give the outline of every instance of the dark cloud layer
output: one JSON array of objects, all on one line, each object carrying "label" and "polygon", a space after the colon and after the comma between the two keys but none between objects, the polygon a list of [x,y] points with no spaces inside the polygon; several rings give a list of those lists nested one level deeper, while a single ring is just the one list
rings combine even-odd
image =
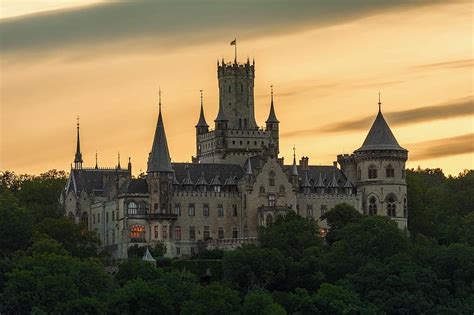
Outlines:
[{"label": "dark cloud layer", "polygon": [[410,159],[416,161],[443,157],[470,153],[474,153],[474,133],[470,133],[472,134],[468,134],[447,138],[434,140],[412,144],[407,145],[411,152]]},{"label": "dark cloud layer", "polygon": [[[455,100],[439,105],[428,106],[395,112],[388,112],[384,114],[391,126],[399,126],[425,122],[436,120],[449,119],[451,118],[474,114],[474,96],[467,97]],[[368,130],[375,116],[368,116],[358,119],[344,121],[309,129],[299,130],[289,132],[282,135],[284,137],[294,137],[304,135],[309,135],[317,133],[335,133],[353,131],[359,131]]]},{"label": "dark cloud layer", "polygon": [[418,65],[411,67],[415,70],[422,70],[443,69],[447,69],[468,68],[472,68],[474,65],[474,59],[464,59],[460,60],[454,60],[443,62],[434,63]]},{"label": "dark cloud layer", "polygon": [[326,25],[343,22],[353,19],[390,10],[442,3],[443,1],[424,0],[414,1],[387,0],[383,1],[375,0],[358,1],[348,0],[335,1],[319,0],[262,0],[216,1],[206,0],[202,1],[188,0],[136,0],[128,1],[112,2],[74,9],[54,11],[1,20],[0,25],[1,51],[5,53],[26,53],[53,52],[60,48],[73,45],[75,49],[89,50],[91,44],[102,44],[122,40],[147,39],[152,40],[154,44],[174,47],[187,45],[205,40],[229,40],[235,35],[247,38],[272,33],[294,31],[308,25]]}]

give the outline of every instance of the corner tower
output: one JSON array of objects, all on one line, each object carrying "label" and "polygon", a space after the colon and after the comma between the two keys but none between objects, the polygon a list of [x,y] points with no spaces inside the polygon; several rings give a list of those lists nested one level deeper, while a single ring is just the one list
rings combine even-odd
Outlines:
[{"label": "corner tower", "polygon": [[170,202],[173,179],[173,170],[170,157],[161,110],[161,90],[159,93],[159,112],[158,119],[153,142],[152,149],[149,155],[147,169],[147,181],[150,198],[150,213],[158,214],[159,213],[171,213],[171,206]]},{"label": "corner tower", "polygon": [[356,180],[358,192],[362,197],[362,208],[364,212],[369,215],[377,215],[388,216],[398,223],[399,228],[407,229],[407,217],[408,213],[406,179],[405,164],[408,157],[408,152],[405,148],[401,147],[393,134],[382,113],[381,108],[381,103],[379,98],[379,110],[371,128],[364,142],[360,148],[354,151],[353,158],[356,169]]}]

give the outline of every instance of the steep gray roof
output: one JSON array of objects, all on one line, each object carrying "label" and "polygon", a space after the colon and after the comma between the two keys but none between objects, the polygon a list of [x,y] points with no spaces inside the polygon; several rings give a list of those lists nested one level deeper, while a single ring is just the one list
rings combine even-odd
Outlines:
[{"label": "steep gray roof", "polygon": [[274,108],[273,97],[273,92],[272,94],[271,103],[269,115],[266,121],[266,123],[279,123],[279,121],[276,116]]},{"label": "steep gray roof", "polygon": [[84,191],[89,194],[93,193],[96,195],[103,195],[108,189],[109,191],[111,185],[115,185],[115,180],[117,175],[127,174],[129,170],[123,169],[102,169],[89,168],[85,169],[71,169],[70,179],[66,187],[67,191],[73,190],[77,193]]},{"label": "steep gray roof", "polygon": [[222,184],[221,180],[225,182],[225,180],[231,178],[231,177],[235,180],[242,178],[244,174],[244,170],[241,165],[235,164],[228,164],[206,163],[172,163],[173,168],[178,182],[181,183],[187,179],[189,171],[190,178],[192,182],[196,182],[199,180],[204,181],[212,185],[216,183],[216,176],[220,177],[219,185],[223,185]]},{"label": "steep gray roof", "polygon": [[209,126],[206,121],[203,108],[202,96],[201,98],[201,103],[200,112],[200,116],[197,124],[196,127],[209,127]]},{"label": "steep gray roof", "polygon": [[225,115],[224,112],[224,110],[222,104],[219,104],[219,109],[218,114],[215,120],[216,122],[219,121],[226,121],[228,120]]},{"label": "steep gray roof", "polygon": [[148,192],[148,186],[147,182],[145,178],[140,178],[136,179],[131,179],[128,186],[127,192],[133,194],[147,194]]},{"label": "steep gray roof", "polygon": [[406,151],[406,149],[402,148],[398,143],[386,121],[380,109],[375,120],[371,127],[367,136],[362,146],[354,152],[362,151],[377,150],[397,150]]},{"label": "steep gray roof", "polygon": [[152,149],[149,156],[147,172],[172,172],[173,170],[171,164],[170,154],[169,153],[166,136],[160,107],[159,115],[156,129],[153,142]]}]

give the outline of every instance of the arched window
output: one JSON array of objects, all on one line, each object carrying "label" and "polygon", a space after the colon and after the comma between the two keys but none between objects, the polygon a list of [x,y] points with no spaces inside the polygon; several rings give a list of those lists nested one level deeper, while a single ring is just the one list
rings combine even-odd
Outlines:
[{"label": "arched window", "polygon": [[396,217],[396,197],[392,194],[386,198],[386,203],[387,215],[391,217]]},{"label": "arched window", "polygon": [[87,228],[88,226],[88,214],[85,212],[83,212],[81,216],[81,223],[83,223]]},{"label": "arched window", "polygon": [[395,172],[394,168],[390,165],[388,165],[386,169],[386,176],[387,178],[391,178],[395,177]]},{"label": "arched window", "polygon": [[138,208],[138,214],[146,214],[147,212],[147,203],[143,201],[139,203]]},{"label": "arched window", "polygon": [[407,200],[405,197],[403,200],[403,215],[406,219],[407,218],[408,212],[407,204]]},{"label": "arched window", "polygon": [[130,228],[130,235],[129,233],[130,241],[133,242],[145,242],[145,227],[142,225],[132,225]]},{"label": "arched window", "polygon": [[265,193],[265,187],[263,186],[261,186],[259,190],[260,193]]},{"label": "arched window", "polygon": [[133,215],[138,213],[138,208],[136,203],[132,201],[128,203],[127,208],[127,212],[128,214],[132,214]]},{"label": "arched window", "polygon": [[267,226],[273,224],[273,218],[271,214],[269,212],[266,216],[266,224]]},{"label": "arched window", "polygon": [[377,169],[374,165],[370,165],[372,166],[369,166],[368,171],[368,177],[369,179],[373,179],[377,178]]},{"label": "arched window", "polygon": [[377,201],[375,197],[371,197],[369,200],[369,215],[377,215]]}]

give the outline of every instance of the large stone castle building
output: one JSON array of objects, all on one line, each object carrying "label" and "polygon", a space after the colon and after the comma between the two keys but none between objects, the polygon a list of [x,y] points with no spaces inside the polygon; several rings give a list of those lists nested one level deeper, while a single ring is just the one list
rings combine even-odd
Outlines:
[{"label": "large stone castle building", "polygon": [[86,225],[88,229],[97,231],[104,247],[117,259],[126,258],[128,248],[136,244],[143,246],[159,242],[165,243],[167,257],[176,257],[195,254],[200,248],[231,248],[256,241],[258,226],[271,224],[276,217],[293,210],[302,216],[314,219],[323,232],[326,225],[320,218],[324,212],[341,203],[351,204],[363,214],[389,216],[404,230],[407,226],[407,193],[405,175],[406,150],[399,145],[383,116],[380,107],[374,122],[362,146],[351,154],[337,155],[337,162],[327,166],[311,165],[308,158],[303,156],[298,163],[294,154],[292,163],[286,165],[279,155],[279,121],[276,116],[272,92],[266,128],[258,127],[255,117],[254,90],[255,64],[248,61],[243,64],[236,62],[226,63],[222,60],[217,66],[219,94],[219,109],[212,131],[206,121],[201,97],[201,110],[196,129],[196,154],[191,163],[172,163],[166,137],[160,97],[160,107],[153,142],[149,156],[146,176],[134,179],[130,160],[126,169],[119,164],[111,168],[96,167],[84,168],[77,125],[77,147],[73,166],[61,199],[68,217]]}]

